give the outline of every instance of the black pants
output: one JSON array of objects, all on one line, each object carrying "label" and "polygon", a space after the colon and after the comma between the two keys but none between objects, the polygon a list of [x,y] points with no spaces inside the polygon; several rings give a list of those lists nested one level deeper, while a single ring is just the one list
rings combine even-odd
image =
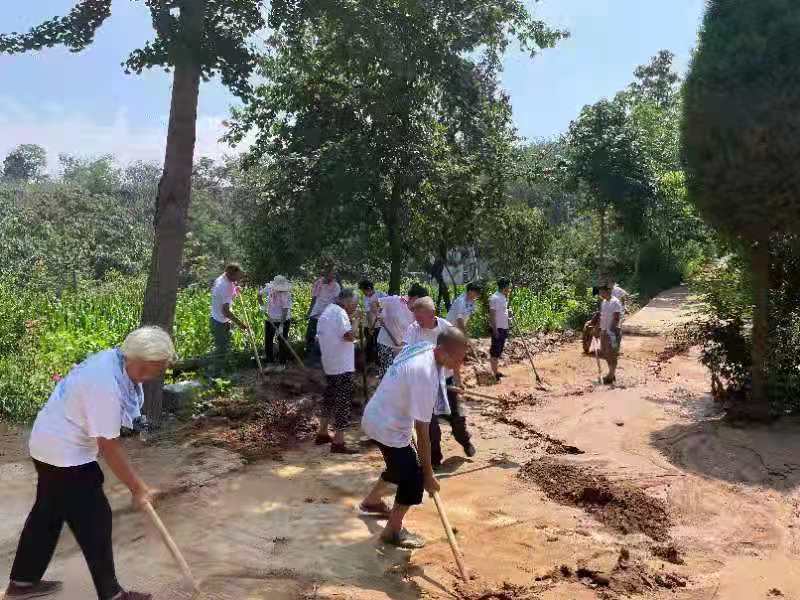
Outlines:
[{"label": "black pants", "polygon": [[36,583],[41,580],[51,560],[65,522],[69,526],[85,557],[98,595],[99,600],[109,600],[122,590],[116,578],[112,544],[112,511],[103,490],[104,476],[97,462],[75,467],[61,468],[48,465],[34,460],[38,478],[35,503],[27,519],[21,535],[10,577],[12,581],[23,583]]},{"label": "black pants", "polygon": [[378,347],[377,339],[380,332],[380,328],[375,328],[371,330],[369,328],[365,328],[365,334],[366,356],[368,363],[377,363],[378,358],[378,354],[377,345]]},{"label": "black pants", "polygon": [[312,317],[308,319],[305,340],[305,349],[306,353],[305,360],[307,364],[312,364],[320,361],[320,353],[316,339],[317,333],[318,321],[318,317]]},{"label": "black pants", "polygon": [[[456,392],[447,391],[447,397],[451,413],[450,415],[434,415],[431,420],[429,431],[431,447],[431,461],[434,466],[442,464],[443,459],[443,455],[441,447],[441,430],[439,422],[439,417],[449,421],[455,440],[465,449],[470,445],[471,436],[467,427],[466,418],[463,414],[463,408],[461,404],[461,400]],[[448,387],[454,384],[452,378],[448,378],[447,383]]]},{"label": "black pants", "polygon": [[278,337],[278,350],[277,357],[279,363],[284,364],[288,362],[291,353],[283,339],[289,340],[289,332],[291,324],[290,319],[284,322],[282,328],[278,325],[273,324],[271,320],[265,320],[265,352],[266,362],[271,363],[275,361],[275,352],[274,348],[275,338],[278,331],[280,329],[283,337]]},{"label": "black pants", "polygon": [[422,470],[416,453],[410,445],[402,448],[389,447],[376,442],[383,456],[387,468],[381,475],[381,480],[398,486],[395,498],[395,504],[406,506],[417,505],[422,503],[424,492],[424,479]]},{"label": "black pants", "polygon": [[334,375],[326,375],[327,385],[323,395],[320,407],[320,416],[332,420],[335,431],[344,430],[350,425],[354,387],[353,372]]},{"label": "black pants", "polygon": [[501,357],[505,347],[508,335],[508,329],[503,329],[498,328],[496,337],[492,330],[491,334],[490,357],[495,358],[499,358]]}]

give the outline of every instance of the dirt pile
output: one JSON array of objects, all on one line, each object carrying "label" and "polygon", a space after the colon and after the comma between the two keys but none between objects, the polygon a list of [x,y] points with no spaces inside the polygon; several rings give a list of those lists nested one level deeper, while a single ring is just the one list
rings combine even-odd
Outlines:
[{"label": "dirt pile", "polygon": [[668,541],[671,522],[666,506],[662,501],[648,495],[640,489],[629,484],[613,482],[601,475],[590,473],[583,468],[550,458],[544,458],[527,463],[520,471],[519,475],[522,479],[533,482],[543,490],[549,498],[562,504],[579,507],[607,526],[625,534],[637,532],[641,532],[657,541]]},{"label": "dirt pile", "polygon": [[316,379],[295,371],[286,372],[263,379],[251,375],[242,391],[225,398],[217,398],[205,414],[195,419],[184,434],[194,443],[214,445],[232,450],[248,460],[280,456],[280,451],[312,436],[316,430],[312,420],[315,405],[321,386]]},{"label": "dirt pile", "polygon": [[456,584],[455,597],[459,600],[537,600],[541,597],[533,587],[521,586],[505,583],[498,587],[489,587],[484,584],[471,582],[467,584],[460,582]]},{"label": "dirt pile", "polygon": [[610,599],[635,595],[642,595],[662,589],[673,590],[687,586],[687,579],[678,574],[664,571],[653,571],[646,564],[632,560],[628,549],[622,548],[617,563],[609,572],[605,573],[580,565],[575,570],[564,564],[557,568],[541,579],[550,581],[577,580],[588,587],[598,590],[600,597]]}]

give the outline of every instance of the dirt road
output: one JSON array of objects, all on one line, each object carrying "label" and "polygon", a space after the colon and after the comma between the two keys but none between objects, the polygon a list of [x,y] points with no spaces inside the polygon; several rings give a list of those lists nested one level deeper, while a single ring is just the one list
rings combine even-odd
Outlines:
[{"label": "dirt road", "polygon": [[[584,600],[600,598],[674,598],[685,600],[800,599],[800,455],[800,429],[796,420],[752,429],[737,429],[723,422],[708,395],[708,378],[693,352],[658,361],[666,343],[663,336],[672,324],[689,318],[685,289],[669,291],[626,321],[619,384],[613,388],[598,386],[595,360],[581,354],[578,341],[536,358],[549,390],[537,391],[524,364],[509,367],[504,384],[479,389],[500,399],[470,403],[470,423],[480,453],[473,460],[462,457],[446,430],[449,471],[441,476],[442,496],[475,579],[467,586],[461,584],[432,502],[412,512],[408,525],[430,539],[427,548],[411,554],[385,547],[375,541],[380,524],[358,517],[353,508],[380,471],[381,459],[375,451],[356,458],[334,457],[307,442],[284,453],[281,460],[266,460],[244,465],[238,455],[220,448],[131,443],[135,457],[153,483],[173,492],[158,508],[202,583],[206,598],[402,600],[420,598]],[[115,549],[122,584],[155,592],[160,600],[189,598],[166,552],[140,516],[128,510],[125,491],[109,483],[115,512]],[[24,435],[14,430],[0,434],[0,473],[4,517],[0,525],[0,574],[8,573],[17,537],[33,494],[33,478],[24,456]],[[62,600],[93,598],[83,560],[69,534],[64,536],[49,576],[66,580]]]}]

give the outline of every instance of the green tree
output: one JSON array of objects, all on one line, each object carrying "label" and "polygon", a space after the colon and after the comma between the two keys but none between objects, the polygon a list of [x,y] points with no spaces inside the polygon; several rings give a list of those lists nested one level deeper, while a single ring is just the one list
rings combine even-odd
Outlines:
[{"label": "green tree", "polygon": [[800,122],[800,88],[797,84],[800,59],[796,51],[800,37],[800,6],[790,0],[763,0],[755,3],[742,0],[710,0],[705,14],[698,44],[684,88],[683,146],[690,197],[710,224],[726,234],[746,243],[750,249],[754,302],[752,340],[752,399],[750,410],[754,418],[767,415],[770,324],[770,291],[774,288],[770,276],[770,241],[775,234],[796,233],[800,228],[800,173],[797,168],[800,152],[795,133]]},{"label": "green tree", "polygon": [[18,146],[14,149],[5,157],[3,165],[3,178],[8,181],[17,182],[26,182],[42,178],[47,164],[47,157],[45,149],[38,145],[32,144],[23,144]]},{"label": "green tree", "polygon": [[[156,203],[154,246],[143,311],[143,321],[172,330],[191,193],[192,167],[196,136],[196,121],[200,82],[217,74],[234,93],[244,97],[250,90],[248,79],[256,61],[248,43],[249,35],[265,26],[261,11],[263,0],[145,0],[151,13],[155,38],[134,51],[125,63],[126,71],[139,73],[155,66],[174,70],[172,96],[163,174],[159,185]],[[49,20],[22,34],[0,35],[0,52],[16,53],[62,45],[77,53],[90,45],[97,30],[111,14],[112,0],[79,0],[67,16]],[[154,384],[148,387],[148,410],[156,418],[160,415],[161,385]]]}]

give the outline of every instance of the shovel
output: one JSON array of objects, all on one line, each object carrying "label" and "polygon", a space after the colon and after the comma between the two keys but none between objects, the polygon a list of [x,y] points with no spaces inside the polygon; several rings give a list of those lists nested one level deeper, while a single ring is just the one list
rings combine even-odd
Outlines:
[{"label": "shovel", "polygon": [[155,511],[151,503],[148,502],[144,504],[143,509],[150,519],[158,531],[163,541],[185,578],[191,585],[196,594],[200,592],[199,586],[193,576],[189,566],[175,542],[158,515]]}]

